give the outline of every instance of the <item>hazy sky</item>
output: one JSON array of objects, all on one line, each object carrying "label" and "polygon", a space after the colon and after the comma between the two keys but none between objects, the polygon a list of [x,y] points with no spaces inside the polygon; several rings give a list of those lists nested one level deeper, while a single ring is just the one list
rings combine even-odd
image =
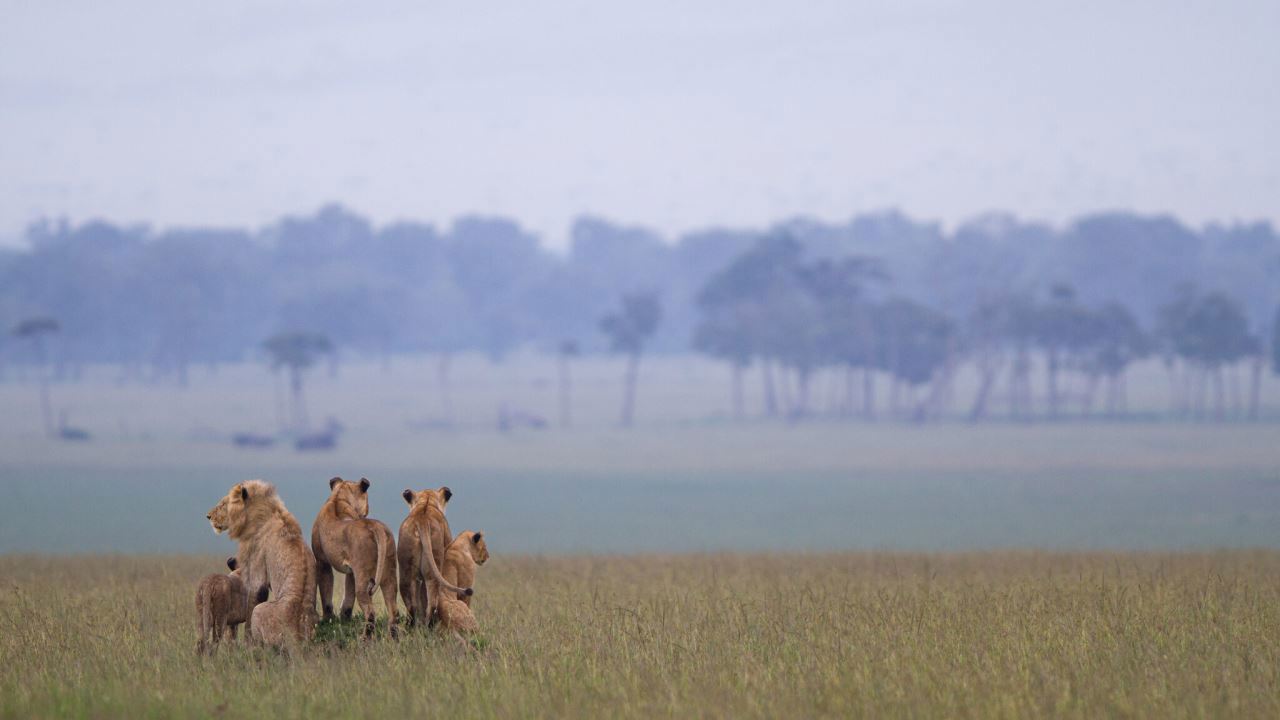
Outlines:
[{"label": "hazy sky", "polygon": [[171,224],[257,225],[337,200],[382,222],[408,217],[442,223],[473,211],[513,215],[558,246],[575,214],[587,211],[672,232],[713,224],[758,224],[801,213],[835,220],[888,205],[949,224],[997,207],[1057,222],[1080,212],[1119,207],[1174,213],[1185,220],[1280,219],[1280,2],[1125,1],[1089,2],[700,0],[628,2],[479,0],[395,3],[4,0],[0,24],[0,238],[14,239],[29,220],[46,215]]}]

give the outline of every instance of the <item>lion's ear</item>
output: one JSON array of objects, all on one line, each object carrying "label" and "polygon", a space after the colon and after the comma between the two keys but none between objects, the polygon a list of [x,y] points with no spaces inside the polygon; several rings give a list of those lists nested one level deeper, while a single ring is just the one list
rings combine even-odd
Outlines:
[{"label": "lion's ear", "polygon": [[362,493],[367,491],[370,486],[370,481],[366,478],[362,478],[359,482],[360,489]]},{"label": "lion's ear", "polygon": [[411,505],[413,504],[414,492],[410,489],[405,489],[402,494],[402,496],[406,502]]},{"label": "lion's ear", "polygon": [[233,556],[227,558],[226,563],[229,570],[234,571],[237,569],[238,563],[236,558]]},{"label": "lion's ear", "polygon": [[329,480],[329,488],[332,490],[339,483],[343,481],[341,477],[334,477]]},{"label": "lion's ear", "polygon": [[448,486],[442,486],[440,491],[442,496],[445,503],[449,502],[454,493],[451,490]]},{"label": "lion's ear", "polygon": [[247,501],[249,497],[248,489],[243,485],[239,485],[239,491],[240,499],[243,501]]},{"label": "lion's ear", "polygon": [[477,544],[481,541],[482,537],[482,532],[477,531],[472,534],[472,540],[473,544]]}]

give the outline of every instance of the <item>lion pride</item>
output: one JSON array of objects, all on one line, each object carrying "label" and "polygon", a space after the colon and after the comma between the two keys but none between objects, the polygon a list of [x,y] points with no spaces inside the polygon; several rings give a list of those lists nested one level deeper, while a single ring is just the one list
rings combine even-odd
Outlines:
[{"label": "lion pride", "polygon": [[224,499],[226,524],[230,537],[239,543],[237,561],[248,581],[250,592],[269,585],[275,597],[253,609],[249,625],[252,638],[262,643],[279,646],[310,639],[314,631],[316,586],[315,561],[303,538],[299,524],[280,499],[274,486],[262,480],[251,480],[235,484]]},{"label": "lion pride", "polygon": [[389,632],[394,638],[397,632],[397,562],[394,538],[386,524],[366,518],[369,510],[368,495],[370,480],[362,478],[357,484],[335,476],[328,482],[332,493],[319,512],[313,524],[311,544],[316,563],[318,587],[325,620],[333,616],[334,570],[346,574],[345,591],[341,612],[343,619],[351,617],[354,602],[359,601],[365,620],[364,634],[367,638],[373,634],[375,618],[372,595],[375,589],[381,588],[388,615]]},{"label": "lion pride", "polygon": [[436,490],[428,489],[417,492],[407,489],[401,494],[410,506],[409,514],[400,526],[397,547],[400,592],[408,611],[410,627],[419,622],[430,624],[441,593],[445,590],[470,596],[473,590],[448,583],[440,573],[439,566],[443,563],[445,550],[453,540],[443,511],[453,493],[447,486]]}]

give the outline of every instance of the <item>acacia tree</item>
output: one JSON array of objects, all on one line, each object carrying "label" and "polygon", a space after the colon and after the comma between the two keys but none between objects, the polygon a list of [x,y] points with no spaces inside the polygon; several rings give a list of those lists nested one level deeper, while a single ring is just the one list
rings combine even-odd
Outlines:
[{"label": "acacia tree", "polygon": [[48,360],[45,336],[60,331],[60,326],[56,319],[45,316],[37,316],[22,321],[13,330],[13,335],[31,342],[38,368],[39,378],[39,388],[42,422],[46,435],[52,438],[55,434],[49,392],[49,379],[47,369]]},{"label": "acacia tree", "polygon": [[969,346],[978,374],[978,386],[968,416],[969,422],[978,422],[986,417],[990,397],[1006,359],[1004,343],[1009,330],[1010,320],[1009,306],[1004,298],[985,297],[978,302],[969,316],[965,329]]},{"label": "acacia tree", "polygon": [[1216,417],[1225,418],[1226,398],[1223,369],[1260,352],[1261,342],[1248,332],[1248,324],[1242,309],[1233,299],[1220,292],[1213,292],[1201,295],[1193,292],[1182,294],[1164,309],[1161,328],[1165,342],[1186,368],[1183,406],[1199,417],[1204,414],[1207,404],[1206,398],[1212,385]]},{"label": "acacia tree", "polygon": [[704,315],[695,329],[692,345],[695,349],[716,358],[724,360],[731,365],[731,397],[732,413],[735,420],[742,420],[744,415],[743,390],[743,374],[751,363],[753,355],[750,331],[751,321],[747,308],[740,304],[725,306],[715,306],[704,310]]},{"label": "acacia tree", "polygon": [[651,292],[639,292],[623,295],[619,309],[602,317],[599,322],[600,330],[609,337],[612,352],[627,355],[627,367],[624,379],[625,388],[620,420],[624,427],[632,426],[640,360],[646,342],[656,330],[661,320],[662,310],[658,296]]},{"label": "acacia tree", "polygon": [[818,302],[819,336],[819,354],[823,363],[844,369],[844,412],[853,414],[855,374],[859,368],[863,371],[863,411],[868,420],[874,417],[873,375],[876,341],[874,316],[876,309],[866,297],[867,285],[886,281],[889,277],[878,259],[852,255],[838,261],[820,260],[801,269],[805,285]]},{"label": "acacia tree", "polygon": [[[879,314],[884,350],[880,357],[881,366],[894,380],[893,402],[897,405],[900,393],[904,388],[908,396],[908,415],[913,421],[920,422],[937,413],[949,378],[947,374],[954,338],[954,325],[944,314],[906,299],[894,298],[882,304]],[[915,398],[917,388],[932,383],[932,389],[922,398]]]},{"label": "acacia tree", "polygon": [[292,429],[299,432],[307,429],[308,420],[303,393],[303,372],[317,362],[321,355],[332,353],[334,348],[328,337],[322,334],[309,332],[283,332],[270,337],[262,344],[269,357],[272,371],[288,368],[292,414]]},{"label": "acacia tree", "polygon": [[1106,394],[1107,414],[1113,416],[1127,406],[1126,371],[1130,364],[1147,356],[1151,349],[1151,342],[1128,309],[1121,304],[1113,302],[1105,305],[1094,313],[1089,340],[1091,347],[1084,366],[1090,381],[1083,402],[1083,412],[1088,415],[1096,387],[1100,380],[1106,383]]},{"label": "acacia tree", "polygon": [[761,237],[751,249],[736,258],[726,267],[709,279],[698,295],[697,302],[704,313],[721,314],[716,321],[723,328],[728,321],[741,336],[736,342],[749,349],[751,357],[760,361],[765,414],[774,417],[778,410],[777,386],[774,371],[781,361],[777,353],[789,343],[790,319],[783,310],[783,298],[794,296],[800,282],[800,259],[803,249],[795,239],[782,232]]}]

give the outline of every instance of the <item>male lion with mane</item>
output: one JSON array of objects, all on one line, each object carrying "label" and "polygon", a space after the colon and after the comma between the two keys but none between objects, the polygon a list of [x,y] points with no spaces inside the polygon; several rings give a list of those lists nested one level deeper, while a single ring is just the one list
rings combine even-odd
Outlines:
[{"label": "male lion with mane", "polygon": [[[269,585],[275,595],[272,599],[257,606],[250,615],[251,636],[261,643],[278,646],[310,639],[314,631],[316,586],[315,561],[303,538],[299,524],[277,495],[275,487],[263,480],[249,480],[233,486],[219,506],[225,505],[225,526],[231,538],[239,543],[236,560],[249,580],[250,591]],[[221,523],[214,522],[219,511],[216,505],[208,516],[216,531]]]},{"label": "male lion with mane", "polygon": [[438,568],[443,562],[446,548],[453,540],[444,514],[445,506],[453,493],[447,486],[436,490],[427,489],[416,493],[408,488],[401,494],[410,507],[409,514],[400,526],[397,551],[400,593],[408,610],[410,627],[419,622],[431,624],[441,592],[447,591],[467,596],[472,594],[472,589],[459,587],[446,581]]},{"label": "male lion with mane", "polygon": [[354,602],[359,601],[365,620],[364,636],[370,637],[374,631],[375,615],[372,596],[375,589],[381,588],[388,615],[388,627],[392,638],[397,635],[397,559],[394,539],[388,527],[379,521],[367,519],[369,479],[362,478],[357,484],[335,476],[328,482],[332,493],[319,512],[313,524],[311,542],[317,569],[318,587],[325,620],[333,617],[334,570],[346,574],[345,591],[341,612],[343,619],[351,618]]}]

